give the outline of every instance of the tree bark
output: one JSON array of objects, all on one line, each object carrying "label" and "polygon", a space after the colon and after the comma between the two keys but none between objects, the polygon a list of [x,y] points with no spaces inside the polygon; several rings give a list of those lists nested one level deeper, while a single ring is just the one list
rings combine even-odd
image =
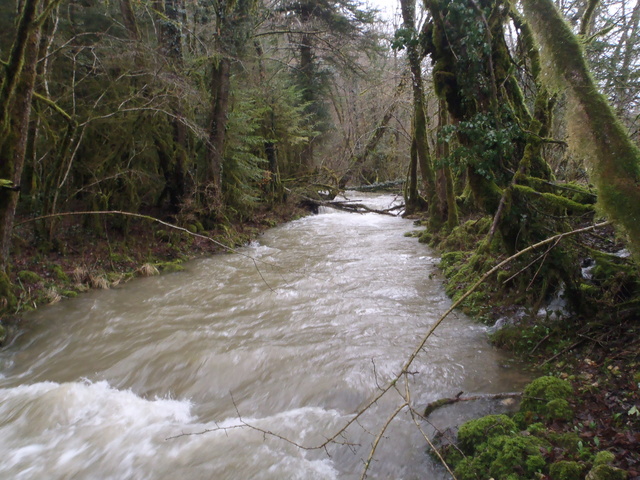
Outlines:
[{"label": "tree bark", "polygon": [[[172,208],[177,211],[181,204],[186,191],[185,169],[187,161],[188,137],[187,127],[180,119],[183,113],[181,106],[177,104],[175,108],[175,118],[171,118],[173,148],[167,148],[166,142],[157,141],[159,158],[165,179],[165,191],[169,196],[169,202]],[[155,0],[155,9],[166,16],[167,20],[161,19],[156,19],[156,26],[158,33],[158,41],[161,54],[165,57],[170,68],[180,70],[184,65],[181,33],[179,12],[184,8],[184,0]]]},{"label": "tree bark", "polygon": [[35,84],[37,59],[42,21],[38,22],[43,3],[39,0],[24,0],[21,15],[0,90],[0,106],[1,110],[0,123],[0,179],[12,182],[13,188],[0,187],[0,302],[6,306],[11,306],[15,302],[6,271],[10,260],[10,248],[15,212],[19,196],[18,190],[25,159],[32,97]]},{"label": "tree bark", "polygon": [[[414,107],[414,133],[416,140],[416,145],[418,156],[418,161],[425,189],[430,203],[438,201],[435,188],[435,176],[433,171],[431,155],[429,149],[427,134],[426,115],[426,111],[424,101],[424,89],[420,64],[420,57],[414,42],[409,42],[406,46],[408,59],[412,76],[413,95]],[[401,6],[404,28],[416,34],[415,21],[415,0],[401,0]]]},{"label": "tree bark", "polygon": [[215,189],[216,195],[221,195],[222,185],[222,169],[226,132],[227,114],[230,91],[230,60],[224,56],[212,65],[211,82],[211,104],[209,134],[207,146],[207,156],[208,172],[207,179]]},{"label": "tree bark", "polygon": [[556,73],[567,85],[570,99],[574,110],[570,119],[578,128],[580,146],[591,162],[591,173],[599,192],[598,199],[605,211],[616,223],[627,231],[632,249],[636,259],[640,260],[640,150],[631,140],[603,95],[599,93],[589,71],[579,42],[554,5],[551,0],[522,0],[527,18],[531,22],[538,41],[544,45],[547,54],[554,65]]}]

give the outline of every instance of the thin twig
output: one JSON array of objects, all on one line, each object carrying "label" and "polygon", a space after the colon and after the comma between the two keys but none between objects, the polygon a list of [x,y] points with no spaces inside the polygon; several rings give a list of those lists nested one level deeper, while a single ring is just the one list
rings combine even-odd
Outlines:
[{"label": "thin twig", "polygon": [[429,446],[439,459],[441,463],[445,468],[454,480],[457,480],[453,472],[445,460],[442,456],[439,450],[435,446],[421,427],[416,418],[417,416],[424,420],[425,418],[417,412],[412,408],[410,408],[411,417],[418,430],[422,435],[425,440]]},{"label": "thin twig", "polygon": [[364,469],[360,478],[361,480],[365,479],[370,465],[378,445],[384,434],[386,430],[393,420],[404,408],[408,406],[406,402],[400,405],[396,409],[388,418],[376,437],[373,443],[368,459],[366,460]]}]

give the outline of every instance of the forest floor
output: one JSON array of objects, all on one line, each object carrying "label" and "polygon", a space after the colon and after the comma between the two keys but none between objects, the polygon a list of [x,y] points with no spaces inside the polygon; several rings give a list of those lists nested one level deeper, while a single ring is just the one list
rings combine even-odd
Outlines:
[{"label": "forest floor", "polygon": [[[554,315],[523,317],[513,323],[494,332],[491,337],[497,347],[510,351],[529,366],[535,376],[549,375],[569,381],[573,388],[573,395],[569,400],[573,414],[570,418],[543,421],[545,430],[543,437],[551,442],[551,447],[544,450],[543,455],[548,467],[555,462],[575,463],[579,475],[562,477],[542,475],[539,480],[575,480],[579,479],[600,480],[600,476],[587,476],[593,465],[598,452],[607,451],[616,456],[611,465],[626,472],[626,476],[615,476],[610,472],[601,480],[614,480],[620,478],[640,480],[640,317],[627,312],[623,315],[613,311],[609,313],[595,312],[593,316]],[[504,298],[501,306],[495,306],[484,318],[498,319],[516,315],[517,308]]]},{"label": "forest floor", "polygon": [[[65,217],[57,227],[56,248],[46,248],[43,242],[37,240],[38,235],[32,223],[18,227],[12,255],[13,266],[10,273],[18,303],[15,309],[0,316],[0,345],[8,345],[19,330],[27,327],[22,314],[73,297],[92,289],[106,289],[115,287],[136,277],[181,270],[183,262],[197,257],[230,251],[251,241],[267,229],[310,213],[291,203],[255,212],[251,219],[209,231],[203,230],[201,225],[190,225],[180,230],[168,226],[170,219],[165,224],[139,218],[102,219],[99,227],[90,231],[82,227],[83,217]],[[126,235],[117,222],[127,221]],[[17,217],[16,224],[20,225],[21,219]],[[155,212],[146,212],[152,218]]]},{"label": "forest floor", "polygon": [[545,458],[549,464],[559,461],[576,461],[587,466],[598,451],[608,451],[615,455],[613,466],[626,471],[628,479],[640,480],[640,323],[601,322],[596,325],[587,326],[585,319],[575,319],[571,321],[564,319],[560,325],[550,325],[537,334],[533,333],[534,325],[519,325],[523,335],[519,344],[513,345],[515,353],[529,363],[536,374],[554,376],[570,381],[575,395],[569,400],[574,414],[570,419],[550,421],[546,426],[555,436],[571,434],[580,440],[575,444],[554,444],[553,448],[546,451]]},{"label": "forest floor", "polygon": [[[640,281],[636,270],[627,262],[624,267],[607,270],[602,267],[612,252],[596,257],[601,269],[597,281],[584,280],[589,292],[599,292],[584,310],[590,313],[571,314],[561,298],[546,300],[547,306],[537,301],[541,294],[532,294],[530,288],[541,266],[527,259],[520,264],[513,263],[483,281],[459,308],[472,317],[488,325],[499,324],[490,339],[499,348],[509,351],[530,367],[534,376],[554,376],[572,383],[573,395],[567,399],[573,413],[562,418],[524,418],[512,441],[521,441],[524,435],[539,435],[542,444],[547,445],[542,452],[546,466],[542,471],[546,473],[515,473],[514,479],[579,480],[600,480],[600,478],[587,475],[596,463],[596,455],[604,450],[616,456],[610,466],[626,471],[626,476],[604,476],[602,480],[617,480],[618,478],[640,480]],[[441,251],[441,268],[446,279],[445,290],[456,301],[487,271],[500,261],[501,251],[488,254],[477,247],[483,241],[491,224],[491,217],[471,218],[445,236],[427,229],[413,232],[411,235]],[[593,238],[582,238],[574,244],[586,244],[591,248],[579,264],[571,265],[578,272],[587,260],[593,269],[593,259],[601,251],[618,252],[624,248],[612,227],[599,231]],[[527,295],[521,289],[505,287],[505,278],[531,271],[526,269],[534,264],[538,271],[522,276]],[[529,433],[527,427],[539,421],[537,433]],[[555,467],[554,475],[550,475],[552,463],[562,463],[562,467]],[[428,219],[416,223],[428,226]],[[560,477],[557,468],[566,468]],[[615,257],[609,264],[616,265]]]}]

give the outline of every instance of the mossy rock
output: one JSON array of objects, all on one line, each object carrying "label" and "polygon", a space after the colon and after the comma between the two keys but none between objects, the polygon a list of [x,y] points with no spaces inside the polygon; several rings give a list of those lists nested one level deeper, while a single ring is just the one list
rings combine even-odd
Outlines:
[{"label": "mossy rock", "polygon": [[62,270],[61,266],[57,265],[53,265],[52,269],[51,270],[53,277],[60,281],[64,282],[68,282],[69,278],[67,274]]},{"label": "mossy rock", "polygon": [[469,421],[463,424],[460,428],[458,434],[458,440],[461,450],[467,454],[473,454],[477,446],[484,444],[491,438],[495,436],[512,433],[517,431],[516,425],[507,415],[502,414],[498,415],[490,415]]},{"label": "mossy rock", "polygon": [[181,260],[176,260],[171,262],[163,262],[155,264],[156,268],[164,273],[179,272],[185,270]]},{"label": "mossy rock", "polygon": [[568,401],[564,399],[554,399],[547,403],[545,408],[546,412],[544,414],[548,419],[553,420],[570,420],[573,416],[574,412]]},{"label": "mossy rock", "polygon": [[568,400],[573,393],[573,389],[570,383],[556,377],[548,376],[544,376],[536,379],[526,386],[523,393],[523,399],[520,409],[525,415],[529,412],[544,418],[554,420],[571,418],[573,413],[569,404]]},{"label": "mossy rock", "polygon": [[533,436],[519,436],[503,436],[494,438],[490,441],[489,450],[493,449],[498,452],[493,462],[491,463],[489,471],[490,475],[497,479],[505,479],[519,469],[524,470],[524,475],[520,478],[532,478],[535,473],[540,471],[545,467],[546,463],[541,453],[541,449],[545,447],[546,443],[540,438]]},{"label": "mossy rock", "polygon": [[615,459],[615,455],[612,453],[608,451],[601,451],[596,454],[596,455],[593,462],[594,466],[594,467],[600,465],[608,465],[612,463]]},{"label": "mossy rock", "polygon": [[43,280],[41,276],[34,272],[25,270],[18,273],[18,277],[22,282],[27,283],[33,283],[33,284],[42,282]]},{"label": "mossy rock", "polygon": [[78,292],[77,292],[73,290],[64,290],[61,292],[61,295],[69,298],[73,298],[78,296]]},{"label": "mossy rock", "polygon": [[0,345],[2,345],[6,339],[8,334],[7,331],[7,330],[1,323],[0,325]]},{"label": "mossy rock", "polygon": [[545,467],[545,461],[540,451],[548,445],[538,437],[515,434],[516,435],[500,435],[492,437],[479,448],[475,456],[467,456],[455,466],[455,475],[458,480],[476,480],[492,477],[496,480],[524,480],[536,478],[535,475]]},{"label": "mossy rock", "polygon": [[627,480],[627,473],[621,469],[615,468],[609,465],[601,464],[593,467],[586,476],[584,480]]},{"label": "mossy rock", "polygon": [[582,464],[574,461],[559,461],[551,465],[549,471],[550,477],[555,480],[581,480],[584,467]]}]

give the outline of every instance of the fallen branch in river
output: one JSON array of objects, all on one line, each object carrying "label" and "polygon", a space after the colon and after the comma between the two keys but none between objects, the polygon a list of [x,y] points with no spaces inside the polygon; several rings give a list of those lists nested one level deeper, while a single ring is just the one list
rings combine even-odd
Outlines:
[{"label": "fallen branch in river", "polygon": [[404,204],[394,206],[384,210],[374,209],[360,203],[354,203],[350,201],[320,201],[322,202],[317,202],[319,206],[324,206],[354,213],[374,213],[395,216],[399,215],[391,212],[402,210],[404,208]]},{"label": "fallen branch in river", "polygon": [[427,417],[436,410],[444,406],[454,404],[459,402],[463,402],[483,400],[499,400],[511,398],[519,398],[522,396],[522,392],[499,393],[495,394],[481,394],[467,397],[463,397],[461,392],[454,397],[448,398],[443,398],[429,403],[426,407],[423,416]]}]

